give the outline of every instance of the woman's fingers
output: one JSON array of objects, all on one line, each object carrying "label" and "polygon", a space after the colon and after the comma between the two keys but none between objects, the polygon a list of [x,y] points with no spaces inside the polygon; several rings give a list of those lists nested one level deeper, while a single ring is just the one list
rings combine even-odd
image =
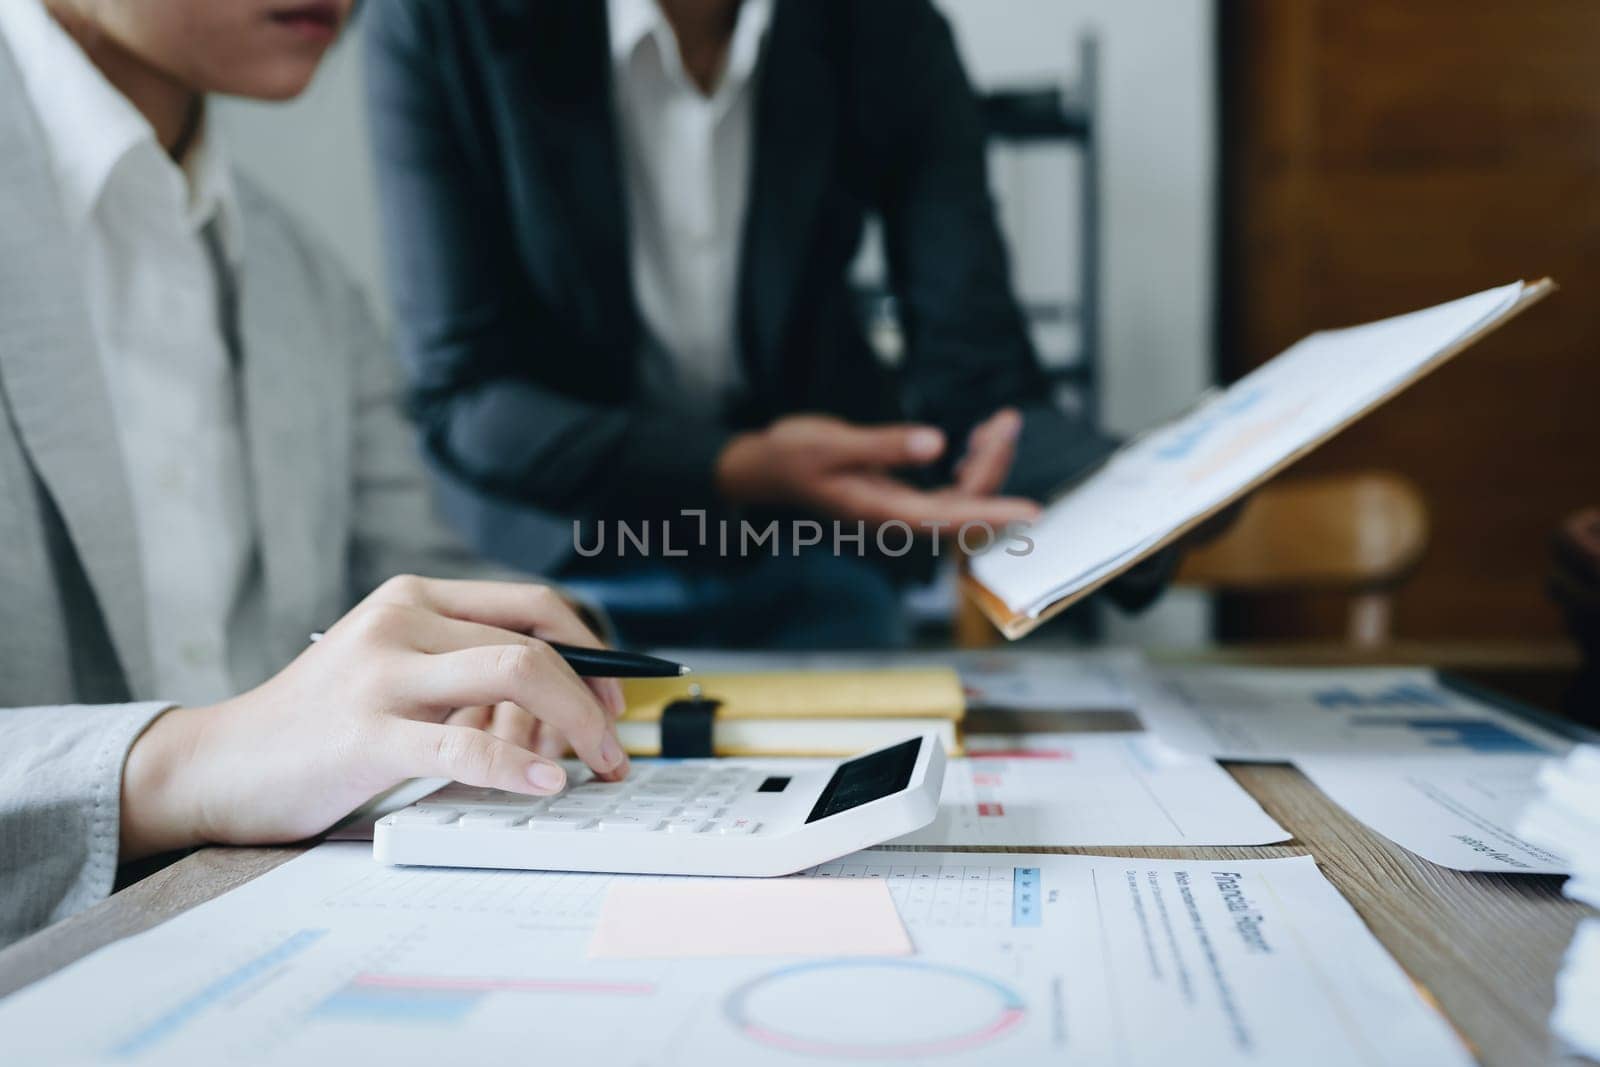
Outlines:
[{"label": "woman's fingers", "polygon": [[476,729],[488,729],[492,721],[494,708],[490,706],[478,705],[474,706],[459,708],[451,712],[444,720],[448,724],[465,726]]},{"label": "woman's fingers", "polygon": [[619,778],[626,774],[628,762],[613,731],[611,721],[591,691],[549,646],[540,642],[473,647],[419,658],[406,681],[411,698],[438,708],[507,702],[523,707],[570,739],[578,756],[600,776]]},{"label": "woman's fingers", "polygon": [[562,759],[571,755],[571,747],[563,735],[557,730],[549,728],[542,728],[539,733],[534,748],[536,752],[545,757],[554,760]]},{"label": "woman's fingers", "polygon": [[604,646],[556,590],[547,586],[524,583],[416,578],[405,576],[387,581],[374,596],[391,601],[396,600],[425,608],[442,615],[568,644],[596,648]]},{"label": "woman's fingers", "polygon": [[537,717],[519,705],[503,702],[492,706],[478,705],[456,709],[446,717],[445,724],[483,730],[500,739],[530,750],[550,760],[558,760],[571,755],[570,746],[558,730],[543,727]]},{"label": "woman's fingers", "polygon": [[502,702],[494,707],[487,730],[495,736],[524,748],[538,752],[539,721],[533,714],[516,704]]},{"label": "woman's fingers", "polygon": [[585,680],[612,720],[618,720],[625,710],[624,692],[620,680],[613,678],[600,678],[590,677]]},{"label": "woman's fingers", "polygon": [[[526,645],[544,644],[543,640],[503,627],[437,613],[424,608],[400,609],[408,615],[406,625],[409,642],[417,650],[433,654],[457,651],[482,646]],[[618,717],[624,708],[621,684],[615,679],[589,678],[586,683],[612,719]]]},{"label": "woman's fingers", "polygon": [[396,777],[445,777],[464,784],[528,794],[548,795],[558,792],[566,785],[566,774],[561,765],[486,732],[461,725],[424,723],[411,720],[391,719],[381,741],[385,763]]}]

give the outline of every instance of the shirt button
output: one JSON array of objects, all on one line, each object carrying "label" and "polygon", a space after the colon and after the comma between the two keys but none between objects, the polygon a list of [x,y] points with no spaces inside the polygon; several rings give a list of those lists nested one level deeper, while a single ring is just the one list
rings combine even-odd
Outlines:
[{"label": "shirt button", "polygon": [[212,649],[208,643],[201,641],[186,641],[181,643],[180,648],[181,655],[184,661],[188,666],[197,667],[209,665],[214,662],[215,657]]}]

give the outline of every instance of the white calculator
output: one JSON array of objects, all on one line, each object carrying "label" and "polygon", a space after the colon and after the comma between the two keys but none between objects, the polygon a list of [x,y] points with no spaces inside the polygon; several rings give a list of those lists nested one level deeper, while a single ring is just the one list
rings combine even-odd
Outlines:
[{"label": "white calculator", "polygon": [[374,830],[374,858],[388,864],[569,871],[765,877],[790,874],[913,831],[930,823],[937,813],[945,761],[941,740],[930,733],[843,761],[702,759],[637,761],[625,782],[579,781],[553,797],[541,798],[452,784],[377,821]]}]

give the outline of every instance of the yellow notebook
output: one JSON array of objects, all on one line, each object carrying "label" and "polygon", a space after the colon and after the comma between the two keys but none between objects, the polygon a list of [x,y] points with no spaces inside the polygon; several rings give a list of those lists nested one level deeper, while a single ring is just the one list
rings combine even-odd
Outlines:
[{"label": "yellow notebook", "polygon": [[[966,709],[961,682],[953,668],[832,671],[787,671],[692,675],[681,678],[624,680],[626,710],[618,724],[618,735],[629,754],[642,756],[847,756],[925,732],[938,733],[950,754],[960,754],[960,723]],[[699,687],[700,701],[693,701],[691,686]]]}]

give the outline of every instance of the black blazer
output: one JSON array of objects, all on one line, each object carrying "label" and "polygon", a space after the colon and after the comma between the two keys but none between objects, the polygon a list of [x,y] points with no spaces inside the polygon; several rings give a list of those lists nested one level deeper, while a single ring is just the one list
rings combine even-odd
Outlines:
[{"label": "black blazer", "polygon": [[[751,186],[742,250],[737,334],[749,395],[722,421],[649,407],[636,392],[641,321],[629,280],[626,211],[603,0],[377,0],[369,11],[369,83],[381,196],[402,352],[413,377],[414,408],[433,461],[480,491],[574,516],[711,504],[714,460],[732,432],[805,410],[873,422],[913,417],[939,425],[958,448],[970,426],[1003,405],[1018,405],[1027,417],[1010,489],[1038,495],[1104,457],[1110,442],[1053,408],[1012,292],[986,180],[981,119],[945,20],[924,0],[777,0],[758,74]],[[867,345],[846,276],[869,213],[882,219],[892,280],[907,341],[907,357],[895,374],[882,369]]]}]

